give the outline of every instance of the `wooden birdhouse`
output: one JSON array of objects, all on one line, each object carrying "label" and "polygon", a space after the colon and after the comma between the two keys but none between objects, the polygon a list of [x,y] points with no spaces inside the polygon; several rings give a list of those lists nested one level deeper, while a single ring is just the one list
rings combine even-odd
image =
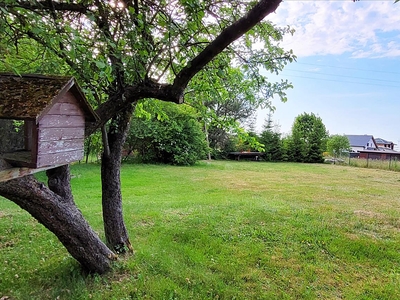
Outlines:
[{"label": "wooden birdhouse", "polygon": [[2,153],[0,156],[10,164],[16,167],[39,168],[50,167],[56,165],[68,164],[82,159],[84,154],[85,122],[95,122],[97,117],[73,77],[26,75],[20,76],[8,74],[0,74],[0,118],[5,119],[22,121],[21,130],[24,135],[24,144],[21,149],[7,153]]}]

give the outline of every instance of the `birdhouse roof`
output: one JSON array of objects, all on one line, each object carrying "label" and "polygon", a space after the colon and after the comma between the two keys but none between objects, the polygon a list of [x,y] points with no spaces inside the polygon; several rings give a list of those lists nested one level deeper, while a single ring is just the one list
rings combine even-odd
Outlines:
[{"label": "birdhouse roof", "polygon": [[84,112],[86,121],[92,122],[97,120],[97,116],[87,101],[80,88],[73,77],[57,76],[27,75],[17,75],[0,73],[0,118],[5,119],[34,119],[37,121],[56,103],[70,90],[79,102],[81,108]]}]

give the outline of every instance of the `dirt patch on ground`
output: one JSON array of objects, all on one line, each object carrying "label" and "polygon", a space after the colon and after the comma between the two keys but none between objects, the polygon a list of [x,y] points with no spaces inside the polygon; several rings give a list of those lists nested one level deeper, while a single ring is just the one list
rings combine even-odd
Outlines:
[{"label": "dirt patch on ground", "polygon": [[136,223],[136,224],[141,227],[149,227],[154,226],[154,222],[147,220],[142,220]]},{"label": "dirt patch on ground", "polygon": [[361,210],[357,210],[353,212],[355,214],[362,217],[377,218],[384,218],[385,216],[384,214],[368,211]]},{"label": "dirt patch on ground", "polygon": [[357,210],[353,213],[358,216],[366,226],[361,232],[364,234],[371,235],[374,237],[378,237],[382,238],[386,236],[389,232],[393,232],[397,233],[400,232],[400,222],[397,218],[391,217],[383,213],[380,213],[362,210]]}]

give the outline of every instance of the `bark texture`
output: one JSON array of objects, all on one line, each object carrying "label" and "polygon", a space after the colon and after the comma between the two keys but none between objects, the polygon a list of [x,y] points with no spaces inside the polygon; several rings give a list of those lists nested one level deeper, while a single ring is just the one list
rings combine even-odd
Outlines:
[{"label": "bark texture", "polygon": [[111,262],[116,259],[116,255],[102,242],[86,221],[74,202],[69,183],[69,166],[63,166],[47,172],[49,176],[49,187],[38,181],[32,176],[27,176],[0,183],[0,195],[9,199],[31,214],[36,219],[48,229],[55,234],[71,255],[85,268],[89,271],[101,274],[107,272],[111,267]]},{"label": "bark texture", "polygon": [[107,244],[112,249],[117,253],[123,253],[128,250],[133,251],[123,217],[122,200],[120,173],[122,153],[122,148],[126,139],[133,110],[133,106],[130,106],[127,110],[118,114],[112,121],[108,133],[108,143],[109,153],[104,152],[102,156],[101,172],[102,184],[102,206],[104,226]]}]

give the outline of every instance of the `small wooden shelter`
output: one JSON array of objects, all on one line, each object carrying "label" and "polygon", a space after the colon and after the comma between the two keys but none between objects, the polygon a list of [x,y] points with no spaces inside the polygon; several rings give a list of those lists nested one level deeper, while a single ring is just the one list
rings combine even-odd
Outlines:
[{"label": "small wooden shelter", "polygon": [[0,119],[23,120],[24,148],[10,153],[1,153],[1,157],[13,166],[18,167],[24,167],[37,169],[66,164],[83,159],[84,152],[85,122],[94,122],[98,118],[84,96],[80,88],[73,77],[30,75],[24,75],[0,74]]}]

